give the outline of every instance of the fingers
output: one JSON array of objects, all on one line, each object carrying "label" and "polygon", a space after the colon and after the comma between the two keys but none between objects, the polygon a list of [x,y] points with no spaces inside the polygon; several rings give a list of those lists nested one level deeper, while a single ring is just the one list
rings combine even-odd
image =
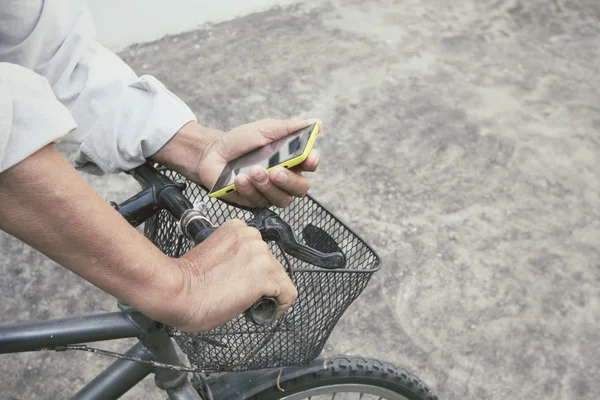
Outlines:
[{"label": "fingers", "polygon": [[257,121],[257,126],[262,136],[267,138],[269,142],[288,135],[298,130],[308,126],[314,123],[319,123],[319,128],[323,125],[319,119],[311,119],[305,120],[297,118],[285,120],[267,119]]},{"label": "fingers", "polygon": [[[231,200],[255,207],[269,207],[273,205],[280,207],[285,207],[292,203],[294,197],[304,197],[310,188],[310,183],[308,179],[300,174],[300,169],[289,170],[282,167],[275,168],[270,172],[259,166],[255,166],[250,171],[250,177],[243,175],[236,176],[235,182],[237,193],[231,193],[237,197]],[[312,159],[312,166],[318,165],[318,152],[317,154],[317,163]]]},{"label": "fingers", "polygon": [[250,258],[252,266],[248,265],[240,266],[243,268],[254,267],[252,277],[259,278],[252,281],[258,285],[254,302],[263,296],[276,296],[278,303],[278,311],[277,318],[284,314],[291,306],[297,298],[298,294],[297,290],[283,267],[277,259],[271,252],[268,246],[262,239],[260,232],[256,229],[248,227],[243,221],[235,219],[225,223],[219,228],[221,234],[229,236],[237,236],[238,240],[251,248],[250,252],[254,256]]},{"label": "fingers", "polygon": [[[241,228],[240,233],[241,239],[247,242],[252,248],[253,257],[251,262],[255,263],[253,277],[258,279],[252,281],[259,285],[254,302],[263,296],[276,296],[278,303],[277,319],[288,310],[297,298],[298,292],[283,266],[271,252],[267,244],[263,241],[259,231],[253,228],[243,227],[238,225]],[[248,268],[247,264],[242,268]]]},{"label": "fingers", "polygon": [[267,171],[263,168],[259,166],[255,166],[250,169],[250,178],[254,187],[267,199],[270,204],[280,207],[287,207],[293,200],[293,195],[278,187],[272,182]]},{"label": "fingers", "polygon": [[238,175],[235,179],[235,184],[237,192],[232,194],[236,194],[243,197],[243,204],[254,207],[260,207],[267,208],[271,206],[271,203],[263,195],[253,184],[249,177],[245,175]]},{"label": "fingers", "polygon": [[269,172],[269,178],[274,184],[276,186],[291,195],[297,197],[304,197],[310,188],[309,180],[305,177],[299,174],[281,167],[278,167]]},{"label": "fingers", "polygon": [[281,291],[278,297],[277,295],[278,307],[278,311],[277,318],[280,318],[291,307],[298,296],[298,292],[296,288],[292,282],[286,274],[285,281],[280,283],[280,288]]},{"label": "fingers", "polygon": [[319,165],[320,161],[320,154],[316,149],[312,149],[309,155],[306,160],[299,165],[300,169],[307,172],[312,172],[316,171]]},{"label": "fingers", "polygon": [[172,323],[185,332],[199,332],[212,329],[242,314],[262,296],[275,296],[278,302],[278,318],[291,307],[297,296],[297,291],[283,267],[263,240],[258,230],[248,226],[241,220],[233,219],[221,225],[208,239],[179,258],[183,283],[178,285],[179,295],[174,311],[170,311],[168,315],[181,315]]},{"label": "fingers", "polygon": [[296,288],[283,267],[275,257],[271,255],[272,259],[272,263],[270,267],[271,286],[265,291],[263,291],[262,296],[276,296],[278,303],[278,309],[277,318],[281,317],[292,305],[298,296],[298,293]]},{"label": "fingers", "polygon": [[232,159],[292,133],[314,123],[319,123],[319,130],[322,125],[321,121],[315,118],[306,120],[296,118],[286,120],[264,119],[253,123],[242,125],[233,129],[221,138],[222,144],[220,147],[222,156],[228,159]]}]

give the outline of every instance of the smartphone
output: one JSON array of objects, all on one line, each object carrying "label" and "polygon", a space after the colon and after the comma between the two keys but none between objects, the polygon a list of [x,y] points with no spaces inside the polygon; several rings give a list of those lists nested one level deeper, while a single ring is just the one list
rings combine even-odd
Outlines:
[{"label": "smartphone", "polygon": [[234,183],[236,175],[241,174],[249,175],[249,172],[252,166],[257,165],[261,166],[269,171],[279,166],[286,168],[291,168],[303,162],[308,156],[313,146],[320,128],[317,123],[311,125],[301,129],[230,161],[225,167],[209,193],[209,197],[221,197],[236,190]]}]

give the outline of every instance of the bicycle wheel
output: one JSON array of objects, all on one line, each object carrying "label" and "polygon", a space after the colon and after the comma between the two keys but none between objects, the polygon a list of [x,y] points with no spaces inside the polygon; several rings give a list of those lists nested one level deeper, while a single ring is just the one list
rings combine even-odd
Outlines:
[{"label": "bicycle wheel", "polygon": [[328,362],[326,370],[304,376],[285,382],[280,385],[283,391],[276,387],[271,388],[251,398],[257,400],[298,400],[302,399],[321,400],[329,399],[342,400],[350,399],[359,400],[439,400],[420,379],[403,369],[382,361],[353,356],[337,356]]}]

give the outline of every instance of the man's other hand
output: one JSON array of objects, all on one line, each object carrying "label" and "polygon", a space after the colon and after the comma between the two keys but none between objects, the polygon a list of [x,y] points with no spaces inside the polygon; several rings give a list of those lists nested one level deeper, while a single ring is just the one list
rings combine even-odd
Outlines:
[{"label": "man's other hand", "polygon": [[[321,121],[317,119],[307,120],[297,119],[283,120],[265,119],[256,122],[239,126],[227,132],[206,128],[194,122],[187,123],[152,159],[181,173],[189,179],[199,183],[210,189],[214,184],[225,166],[229,161],[316,122],[321,126]],[[259,166],[254,166],[250,171],[249,176],[239,175],[235,178],[236,191],[225,196],[224,199],[242,205],[254,207],[267,207],[271,206],[286,207],[297,197],[305,196],[310,187],[309,181],[301,172],[315,172],[320,162],[319,153],[314,148],[305,161],[296,167],[289,170],[281,167],[268,171]]]}]

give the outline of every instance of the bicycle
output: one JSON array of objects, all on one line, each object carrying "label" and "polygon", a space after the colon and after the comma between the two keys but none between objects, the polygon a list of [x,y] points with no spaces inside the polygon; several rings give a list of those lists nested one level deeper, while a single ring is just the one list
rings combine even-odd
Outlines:
[{"label": "bicycle", "polygon": [[[241,316],[209,332],[188,334],[154,321],[119,300],[119,312],[0,326],[0,354],[45,350],[63,351],[80,350],[117,358],[111,365],[76,394],[75,400],[117,399],[153,372],[157,387],[165,390],[171,400],[203,399],[253,399],[260,400],[318,398],[327,395],[340,400],[342,394],[390,400],[434,400],[438,399],[421,380],[404,369],[382,361],[360,357],[322,354],[325,343],[341,315],[366,287],[371,275],[379,269],[379,257],[361,239],[310,196],[299,199],[278,214],[269,209],[249,209],[209,198],[205,189],[164,168],[145,164],[129,172],[141,185],[142,191],[120,204],[110,203],[134,227],[145,223],[144,233],[165,253],[176,258],[204,240],[216,229],[212,222],[222,223],[231,218],[240,218],[257,228],[298,288],[299,296],[292,308],[282,317],[275,321],[277,302],[274,298],[261,298]],[[124,354],[110,352],[83,344],[124,338],[138,338],[139,342]],[[191,366],[182,363],[173,341],[185,353]]]}]

